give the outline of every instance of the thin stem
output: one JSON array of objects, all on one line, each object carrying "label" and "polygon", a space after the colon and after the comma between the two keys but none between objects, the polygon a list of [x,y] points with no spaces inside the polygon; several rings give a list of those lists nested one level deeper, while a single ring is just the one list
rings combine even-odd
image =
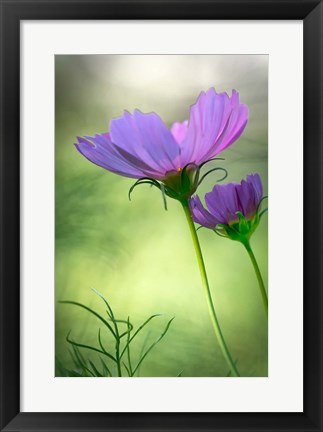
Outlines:
[{"label": "thin stem", "polygon": [[117,369],[118,377],[122,377],[120,353],[120,337],[118,327],[118,325],[113,315],[112,314],[112,319],[115,327],[116,343],[115,348],[116,346],[116,351]]},{"label": "thin stem", "polygon": [[242,242],[245,247],[253,265],[253,267],[255,271],[259,286],[266,315],[266,316],[268,320],[268,299],[267,294],[262,277],[260,271],[257,261],[250,245],[250,243],[247,239],[245,242]]},{"label": "thin stem", "polygon": [[120,359],[118,349],[119,351],[119,346],[120,342],[118,340],[117,345],[118,345],[117,352],[117,365],[118,377],[122,377],[121,365],[120,364]]},{"label": "thin stem", "polygon": [[188,202],[181,202],[186,216],[193,242],[203,286],[213,327],[219,344],[223,355],[226,361],[230,368],[232,375],[238,377],[240,376],[235,364],[229,351],[227,346],[222,332],[220,326],[215,310],[210,290],[207,276],[204,262],[200,245],[199,241],[189,207]]},{"label": "thin stem", "polygon": [[131,329],[129,325],[129,316],[128,319],[128,326],[127,343],[127,353],[128,363],[130,374],[130,376],[133,376],[132,369],[131,359],[130,350],[130,333]]},{"label": "thin stem", "polygon": [[122,377],[121,365],[120,356],[120,340],[118,331],[117,330],[116,347],[116,351],[117,367],[118,377]]}]

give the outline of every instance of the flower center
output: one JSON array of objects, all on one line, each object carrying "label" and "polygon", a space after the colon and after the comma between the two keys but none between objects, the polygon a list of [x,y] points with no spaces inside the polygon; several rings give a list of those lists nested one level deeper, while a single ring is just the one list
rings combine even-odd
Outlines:
[{"label": "flower center", "polygon": [[178,168],[177,169],[178,174],[179,173],[182,172],[182,168],[180,167]]}]

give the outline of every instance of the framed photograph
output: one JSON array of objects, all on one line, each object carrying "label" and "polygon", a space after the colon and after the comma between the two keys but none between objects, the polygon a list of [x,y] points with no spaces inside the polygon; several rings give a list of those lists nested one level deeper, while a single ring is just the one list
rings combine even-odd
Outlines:
[{"label": "framed photograph", "polygon": [[1,0],[1,152],[1,430],[103,431],[162,430],[193,430],[322,431],[322,286],[321,261],[322,155],[322,1],[195,2],[161,2],[19,1]]}]

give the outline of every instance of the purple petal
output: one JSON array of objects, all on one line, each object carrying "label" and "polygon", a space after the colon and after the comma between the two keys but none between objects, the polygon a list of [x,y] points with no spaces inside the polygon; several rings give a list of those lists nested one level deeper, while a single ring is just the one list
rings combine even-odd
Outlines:
[{"label": "purple petal", "polygon": [[93,137],[82,138],[77,136],[78,142],[75,146],[80,153],[93,163],[105,169],[124,176],[134,178],[138,178],[146,176],[152,176],[156,173],[143,164],[139,160],[135,161],[135,160],[126,159],[116,151],[112,142],[111,141],[109,134],[98,134]]},{"label": "purple petal", "polygon": [[160,178],[164,177],[166,172],[176,170],[180,167],[179,162],[179,156],[180,150],[170,131],[166,127],[158,115],[154,113],[144,114],[136,109],[132,115],[126,112],[121,118],[113,119],[110,123],[110,132],[113,143],[119,148],[132,155],[143,162],[157,173],[156,178]]},{"label": "purple petal", "polygon": [[216,225],[221,222],[204,208],[202,203],[198,195],[196,195],[190,199],[190,207],[192,216],[194,221],[205,227],[210,228],[215,228]]},{"label": "purple petal", "polygon": [[242,208],[241,211],[247,218],[252,218],[256,211],[263,194],[262,189],[262,185],[261,180],[259,174],[255,174],[253,175],[248,175],[246,181],[242,180],[241,184],[237,186],[237,194]]},{"label": "purple petal", "polygon": [[213,157],[226,148],[239,138],[245,127],[248,119],[248,110],[247,106],[239,103],[239,97],[237,92],[233,90],[231,98],[225,93],[218,94],[212,87],[206,93],[202,92],[199,96],[196,103],[191,107],[187,135],[181,146],[181,158],[183,163],[194,162],[198,164]]},{"label": "purple petal", "polygon": [[239,96],[237,92],[233,90],[231,100],[231,114],[226,126],[218,140],[216,147],[216,151],[214,154],[211,149],[211,158],[228,147],[234,142],[238,139],[244,130],[248,121],[248,106],[239,103]]},{"label": "purple petal", "polygon": [[237,193],[239,200],[240,206],[239,211],[241,211],[246,218],[250,217],[255,214],[256,209],[255,202],[255,195],[254,190],[251,184],[244,180],[242,180],[240,185],[237,185]]},{"label": "purple petal", "polygon": [[186,119],[184,122],[180,123],[181,122],[176,122],[172,125],[171,130],[171,132],[177,144],[181,144],[186,136],[188,127],[188,122]]},{"label": "purple petal", "polygon": [[240,184],[235,183],[231,183],[219,185],[215,185],[211,191],[205,195],[206,204],[211,215],[222,223],[227,225],[238,220],[238,216],[235,214],[239,211],[248,219],[252,218],[255,214],[260,201],[262,197],[262,183],[259,174],[251,174],[253,175],[248,175],[246,180],[242,180]]},{"label": "purple petal", "polygon": [[256,174],[252,174],[247,176],[247,182],[251,183],[255,192],[256,200],[256,205],[258,206],[261,199],[262,199],[263,195],[263,189],[261,179],[259,174],[257,172]]},{"label": "purple petal", "polygon": [[[239,102],[239,94],[233,90],[231,98],[225,93],[217,94],[215,90],[212,88],[200,94],[195,104],[191,107],[189,122],[185,121],[183,123],[175,122],[170,132],[156,113],[143,114],[137,109],[132,115],[126,111],[123,116],[110,122],[110,134],[99,134],[94,137],[79,138],[76,147],[84,156],[94,163],[110,171],[129,177],[138,178],[147,176],[162,180],[169,171],[177,171],[190,163],[199,164],[213,157],[233,143],[241,134],[246,125],[248,117],[248,108]],[[254,202],[262,193],[258,180],[258,187]],[[234,203],[229,202],[227,211],[231,209]]]},{"label": "purple petal", "polygon": [[228,224],[239,219],[235,213],[238,209],[238,204],[236,195],[235,186],[232,182],[231,184],[219,185],[215,185],[211,192],[207,193],[205,196],[205,200],[208,208],[212,214],[216,217],[222,221],[219,223]]},{"label": "purple petal", "polygon": [[217,94],[213,87],[206,92],[201,92],[195,104],[191,107],[189,121],[187,136],[182,145],[182,157],[186,163],[191,162],[200,163],[212,144],[216,141],[226,123],[230,113],[230,102],[229,98],[225,93]]}]

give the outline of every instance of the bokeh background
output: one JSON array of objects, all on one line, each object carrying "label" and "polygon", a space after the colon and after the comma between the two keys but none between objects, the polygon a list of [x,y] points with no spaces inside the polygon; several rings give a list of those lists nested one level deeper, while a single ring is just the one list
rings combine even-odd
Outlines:
[{"label": "bokeh background", "polygon": [[[168,319],[176,316],[167,335],[146,358],[140,371],[140,376],[175,377],[181,372],[182,377],[226,376],[228,371],[213,332],[200,280],[191,238],[181,206],[175,200],[168,200],[168,211],[164,210],[159,191],[146,185],[137,187],[130,203],[126,194],[134,181],[108,172],[92,164],[79,154],[73,145],[76,136],[90,135],[108,131],[110,119],[137,108],[144,112],[154,111],[160,115],[167,125],[187,119],[190,105],[194,103],[200,91],[213,87],[219,92],[235,89],[239,91],[241,101],[249,105],[250,117],[247,127],[241,138],[220,155],[226,158],[220,163],[230,173],[226,181],[239,181],[249,173],[258,172],[262,175],[265,195],[267,192],[268,60],[267,55],[175,55],[171,56],[137,55],[58,55],[55,59],[56,133],[56,355],[67,368],[73,366],[65,337],[71,329],[74,340],[95,345],[99,323],[93,316],[75,306],[60,304],[60,300],[78,301],[104,313],[103,303],[90,289],[95,288],[107,298],[118,317],[126,320],[129,315],[133,324],[139,324],[152,314],[159,313],[164,315],[152,321],[150,326],[134,346],[134,354],[139,353],[145,340],[149,343],[160,335]],[[206,230],[200,230],[199,235],[205,258],[215,305],[226,340],[243,376],[268,376],[268,329],[255,275],[247,254],[239,243],[220,238]],[[252,244],[267,286],[267,214],[252,238]],[[217,177],[216,173],[205,180],[199,191],[202,195],[211,189]],[[95,360],[95,354],[82,350],[84,355]]]}]

